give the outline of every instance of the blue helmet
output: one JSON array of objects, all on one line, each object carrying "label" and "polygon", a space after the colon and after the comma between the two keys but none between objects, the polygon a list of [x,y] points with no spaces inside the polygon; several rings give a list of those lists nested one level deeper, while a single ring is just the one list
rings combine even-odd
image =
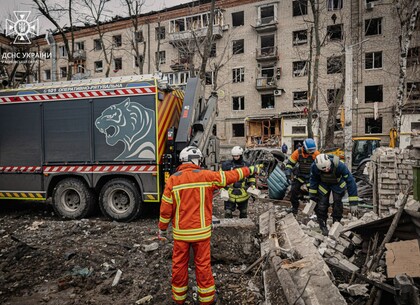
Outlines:
[{"label": "blue helmet", "polygon": [[309,154],[313,154],[316,150],[317,149],[315,141],[311,138],[309,138],[305,140],[303,144],[304,150]]}]

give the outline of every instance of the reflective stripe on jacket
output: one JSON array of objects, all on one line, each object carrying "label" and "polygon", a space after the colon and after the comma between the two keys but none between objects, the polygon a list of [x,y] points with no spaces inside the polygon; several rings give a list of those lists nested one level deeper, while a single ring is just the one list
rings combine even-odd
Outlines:
[{"label": "reflective stripe on jacket", "polygon": [[316,157],[321,153],[317,149],[312,155],[306,153],[303,148],[297,148],[291,155],[288,160],[285,168],[291,172],[296,165],[299,164],[299,169],[297,175],[299,177],[303,177],[305,180],[300,179],[298,180],[304,183],[304,181],[309,179],[310,171],[311,166]]},{"label": "reflective stripe on jacket", "polygon": [[166,230],[170,222],[172,221],[174,239],[186,241],[196,241],[205,239],[211,237],[212,211],[213,192],[218,189],[242,179],[250,174],[248,167],[239,168],[231,171],[215,171],[205,170],[193,164],[186,163],[179,166],[177,172],[170,176],[166,184],[162,198],[160,210],[159,229]]},{"label": "reflective stripe on jacket", "polygon": [[[228,186],[229,201],[238,203],[243,202],[248,200],[250,196],[245,190],[250,186],[256,184],[256,180],[254,175],[252,175],[247,178],[242,179]],[[244,167],[248,167],[251,165],[246,161],[241,158],[240,160],[229,160],[222,163],[222,170],[226,171],[227,170],[231,170]]]},{"label": "reflective stripe on jacket", "polygon": [[349,197],[349,203],[357,204],[359,200],[357,190],[357,186],[355,181],[352,175],[345,164],[340,161],[336,167],[333,161],[333,157],[330,157],[331,163],[331,168],[329,173],[323,172],[318,169],[315,163],[312,164],[311,169],[310,182],[309,193],[312,195],[317,195],[319,190],[321,194],[325,195],[331,190],[336,193],[343,193],[347,189]]}]

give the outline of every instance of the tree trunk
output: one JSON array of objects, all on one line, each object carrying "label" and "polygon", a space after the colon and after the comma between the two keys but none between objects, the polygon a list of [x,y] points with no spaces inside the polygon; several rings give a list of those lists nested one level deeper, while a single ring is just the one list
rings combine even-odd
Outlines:
[{"label": "tree trunk", "polygon": [[[399,76],[399,82],[397,90],[396,105],[394,121],[394,127],[397,132],[397,138],[396,145],[398,148],[401,129],[402,113],[405,98],[407,70],[407,56],[416,22],[419,8],[419,0],[404,2],[398,0],[396,6],[398,14],[400,18],[401,29],[401,33],[399,38],[400,42]],[[407,19],[404,19],[406,15],[411,16]],[[405,10],[409,10],[408,14]]]}]

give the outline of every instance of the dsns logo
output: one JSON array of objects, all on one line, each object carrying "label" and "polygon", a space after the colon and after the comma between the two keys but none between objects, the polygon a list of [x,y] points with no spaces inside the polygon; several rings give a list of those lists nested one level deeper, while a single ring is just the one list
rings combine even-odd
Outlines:
[{"label": "dsns logo", "polygon": [[32,13],[28,11],[15,11],[14,14],[16,18],[15,22],[6,18],[6,36],[16,36],[13,44],[29,44],[31,43],[30,39],[30,35],[37,36],[39,31],[39,23],[38,19],[31,21],[28,20],[29,16]]}]

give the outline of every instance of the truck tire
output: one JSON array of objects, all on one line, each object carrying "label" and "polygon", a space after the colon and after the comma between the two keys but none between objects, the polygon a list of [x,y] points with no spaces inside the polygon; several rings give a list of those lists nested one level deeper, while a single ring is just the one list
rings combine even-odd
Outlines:
[{"label": "truck tire", "polygon": [[88,188],[86,184],[80,180],[75,178],[68,178],[59,182],[54,189],[53,194],[53,199],[52,203],[54,211],[62,218],[75,219],[80,219],[89,216],[93,211],[95,207],[95,197],[92,190]]},{"label": "truck tire", "polygon": [[141,195],[134,183],[126,179],[118,178],[109,181],[102,187],[99,198],[101,212],[107,217],[113,220],[123,222],[128,222],[137,218],[141,211],[142,205]]}]

